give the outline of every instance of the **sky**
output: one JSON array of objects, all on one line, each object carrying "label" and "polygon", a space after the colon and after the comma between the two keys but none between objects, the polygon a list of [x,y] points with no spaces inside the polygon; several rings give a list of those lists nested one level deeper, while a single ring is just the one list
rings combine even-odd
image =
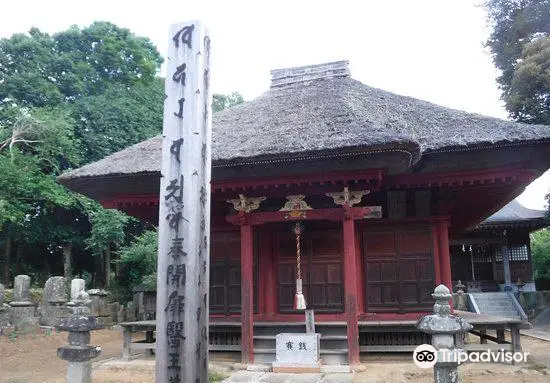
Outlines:
[{"label": "sky", "polygon": [[[212,90],[216,93],[240,92],[248,101],[268,90],[271,69],[314,64],[338,60],[349,60],[352,77],[368,85],[452,108],[499,118],[507,118],[495,80],[498,74],[492,63],[489,52],[483,45],[490,32],[480,0],[352,0],[298,0],[255,1],[229,0],[159,0],[144,2],[121,0],[41,0],[9,1],[3,0],[1,10],[0,37],[8,37],[15,33],[24,32],[35,26],[46,32],[53,33],[63,30],[74,24],[83,27],[97,20],[113,22],[153,41],[164,57],[167,51],[169,24],[199,19],[209,27],[212,43]],[[550,171],[529,186],[520,198],[520,202],[530,208],[543,209],[545,205],[544,195],[550,191]]]}]

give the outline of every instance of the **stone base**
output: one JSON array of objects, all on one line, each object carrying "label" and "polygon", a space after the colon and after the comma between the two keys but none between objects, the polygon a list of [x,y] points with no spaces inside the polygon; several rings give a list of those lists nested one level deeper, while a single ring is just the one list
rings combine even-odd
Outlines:
[{"label": "stone base", "polygon": [[31,327],[37,328],[39,325],[38,317],[35,317],[35,306],[12,306],[10,310],[11,313],[10,318],[10,322],[14,327],[16,331],[19,331]]},{"label": "stone base", "polygon": [[114,325],[114,323],[111,317],[112,316],[98,316],[100,317],[96,317],[98,323],[104,326],[110,326]]},{"label": "stone base", "polygon": [[275,361],[272,365],[272,371],[275,373],[321,373],[321,368],[320,364],[316,365],[300,365],[280,364]]},{"label": "stone base", "polygon": [[88,362],[69,362],[67,369],[67,382],[88,383],[92,383],[92,379],[91,377],[92,373],[92,369],[91,362],[87,361]]},{"label": "stone base", "polygon": [[11,316],[9,308],[4,308],[0,307],[0,327],[4,327],[10,325],[10,316]]},{"label": "stone base", "polygon": [[0,326],[0,336],[5,335],[3,336],[8,336],[14,331],[15,331],[14,327],[11,325],[8,325],[4,326]]},{"label": "stone base", "polygon": [[40,320],[40,325],[45,326],[55,327],[61,325],[62,320],[68,317],[72,314],[72,310],[70,308],[63,306],[45,306],[42,308]]}]

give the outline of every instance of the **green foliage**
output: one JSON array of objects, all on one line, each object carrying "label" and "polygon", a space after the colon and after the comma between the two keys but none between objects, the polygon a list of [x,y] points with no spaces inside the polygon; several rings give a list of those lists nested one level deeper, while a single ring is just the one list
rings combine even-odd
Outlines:
[{"label": "green foliage", "polygon": [[227,375],[221,373],[216,371],[209,371],[208,376],[208,381],[211,383],[220,382],[227,378]]},{"label": "green foliage", "polygon": [[243,96],[238,93],[238,92],[234,92],[228,95],[218,94],[214,94],[213,97],[212,108],[213,112],[217,112],[244,102]]},{"label": "green foliage", "polygon": [[72,113],[77,123],[76,133],[79,139],[85,144],[85,162],[89,162],[99,160],[112,153],[123,149],[131,145],[160,134],[162,130],[164,91],[162,80],[157,78],[147,83],[142,83],[129,87],[122,85],[108,87],[102,94],[83,97],[75,102],[72,106]]},{"label": "green foliage", "polygon": [[[51,271],[41,266],[51,262],[61,266],[62,247],[72,243],[73,259],[80,265],[87,262],[84,267],[73,267],[76,275],[95,268],[90,256],[100,254],[126,244],[144,229],[135,220],[118,211],[104,209],[96,202],[68,190],[56,182],[56,176],[64,171],[104,157],[128,146],[159,134],[162,129],[164,90],[162,79],[156,77],[163,59],[151,42],[109,22],[97,22],[83,28],[73,27],[50,36],[33,27],[28,34],[16,34],[9,38],[0,39],[0,175],[0,247],[10,238],[14,252],[23,246],[23,259],[30,253],[37,253],[41,268],[30,269],[25,261],[17,267],[34,276],[41,277]],[[128,280],[115,281],[126,290],[131,284],[156,283],[156,244],[145,264],[132,263],[126,256]],[[214,95],[213,109],[217,111],[244,102],[241,95],[234,93],[228,95]],[[135,244],[135,251],[143,244],[138,240]]]},{"label": "green foliage", "polygon": [[149,288],[156,288],[156,282],[157,259],[158,237],[157,232],[152,230],[147,230],[135,238],[133,242],[120,248],[118,252],[119,256],[119,262],[121,266],[121,275],[118,279],[118,287],[124,291],[120,294],[127,297],[131,296],[133,288],[139,285],[144,285]]},{"label": "green foliage", "polygon": [[550,0],[488,0],[485,4],[488,14],[488,19],[494,28],[487,43],[493,55],[493,60],[497,68],[501,70],[501,74],[497,80],[503,92],[502,97],[512,118],[527,123],[550,123],[550,53],[548,37],[550,36]]},{"label": "green foliage", "polygon": [[11,126],[0,126],[0,171],[3,176],[0,180],[0,230],[7,225],[21,228],[29,225],[33,218],[39,213],[57,207],[69,207],[75,204],[75,196],[56,182],[55,176],[63,165],[71,162],[75,163],[78,157],[77,152],[78,144],[70,141],[72,134],[72,127],[66,122],[64,113],[58,109],[46,110],[37,109],[32,115],[28,112],[22,112]]},{"label": "green foliage", "polygon": [[154,46],[148,39],[135,36],[128,30],[107,22],[96,22],[82,30],[74,26],[65,31],[50,36],[36,28],[30,30],[28,35],[17,34],[8,39],[0,39],[0,78],[4,79],[0,84],[0,104],[7,98],[18,105],[39,107],[57,105],[65,101],[70,101],[86,95],[103,93],[106,83],[130,85],[152,81],[162,62],[162,58]]},{"label": "green foliage", "polygon": [[550,280],[550,229],[543,229],[531,234],[531,243],[533,262],[535,273],[535,279],[543,279]]},{"label": "green foliage", "polygon": [[94,255],[98,255],[102,254],[106,251],[118,246],[124,242],[125,236],[124,230],[126,226],[132,218],[124,213],[115,209],[106,209],[101,208],[90,212],[89,216],[92,226],[90,236],[84,241],[90,251],[91,250]]},{"label": "green foliage", "polygon": [[520,59],[513,74],[511,84],[506,99],[506,107],[510,112],[512,117],[517,120],[522,122],[529,123],[550,124],[550,37],[546,36],[533,40],[525,45]]}]

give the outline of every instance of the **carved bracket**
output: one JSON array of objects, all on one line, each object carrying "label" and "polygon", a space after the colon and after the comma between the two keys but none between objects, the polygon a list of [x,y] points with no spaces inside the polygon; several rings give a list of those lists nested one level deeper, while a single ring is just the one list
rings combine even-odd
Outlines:
[{"label": "carved bracket", "polygon": [[239,199],[230,199],[226,202],[233,204],[233,206],[236,211],[248,213],[259,208],[262,201],[266,200],[266,197],[253,197],[249,198],[243,195],[244,194],[239,194]]},{"label": "carved bracket", "polygon": [[289,213],[285,215],[285,219],[303,219],[307,218],[305,210],[314,210],[304,201],[305,195],[290,195],[286,197],[288,201],[285,204],[279,211],[284,211]]},{"label": "carved bracket", "polygon": [[326,193],[326,196],[333,198],[335,204],[344,206],[348,206],[350,207],[360,203],[363,196],[369,194],[370,192],[369,190],[355,191],[350,191],[348,187],[344,187],[343,192],[338,192]]}]

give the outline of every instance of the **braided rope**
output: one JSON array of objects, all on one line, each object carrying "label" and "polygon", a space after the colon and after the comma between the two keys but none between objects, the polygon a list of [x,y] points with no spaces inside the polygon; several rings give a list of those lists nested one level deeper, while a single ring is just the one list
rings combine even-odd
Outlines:
[{"label": "braided rope", "polygon": [[301,258],[300,239],[300,233],[299,229],[297,230],[296,231],[296,241],[297,261],[297,279],[301,279]]}]

